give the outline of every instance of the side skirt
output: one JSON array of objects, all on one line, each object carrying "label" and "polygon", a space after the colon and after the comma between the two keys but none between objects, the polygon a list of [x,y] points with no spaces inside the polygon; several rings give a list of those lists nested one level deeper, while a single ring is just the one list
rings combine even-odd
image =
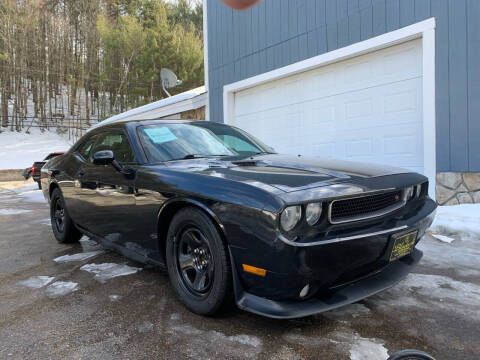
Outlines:
[{"label": "side skirt", "polygon": [[166,265],[163,263],[146,256],[109,241],[102,237],[92,233],[78,225],[76,225],[78,230],[85,235],[101,244],[105,248],[116,252],[127,258],[140,263],[145,264],[151,265],[159,268],[162,270],[166,270]]}]

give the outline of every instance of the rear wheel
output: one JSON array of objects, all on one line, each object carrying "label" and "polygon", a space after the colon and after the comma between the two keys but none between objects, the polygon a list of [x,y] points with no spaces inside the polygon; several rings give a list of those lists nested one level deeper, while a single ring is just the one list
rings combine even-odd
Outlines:
[{"label": "rear wheel", "polygon": [[80,239],[82,235],[78,229],[75,226],[73,222],[68,213],[63,196],[59,188],[55,188],[53,192],[51,197],[50,206],[51,224],[54,235],[58,242],[63,243],[71,243],[76,242]]},{"label": "rear wheel", "polygon": [[226,246],[214,224],[206,214],[196,208],[186,208],[179,211],[175,216],[170,225],[167,237],[166,256],[168,271],[171,282],[178,296],[188,309],[198,314],[205,315],[212,315],[225,305],[231,302],[232,294],[232,276]]}]

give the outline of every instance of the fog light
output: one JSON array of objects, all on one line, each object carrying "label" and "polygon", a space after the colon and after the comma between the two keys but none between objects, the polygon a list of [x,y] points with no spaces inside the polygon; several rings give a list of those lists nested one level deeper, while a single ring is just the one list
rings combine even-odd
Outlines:
[{"label": "fog light", "polygon": [[299,296],[302,298],[308,295],[309,289],[309,285],[308,283],[305,287],[304,286],[300,292]]}]

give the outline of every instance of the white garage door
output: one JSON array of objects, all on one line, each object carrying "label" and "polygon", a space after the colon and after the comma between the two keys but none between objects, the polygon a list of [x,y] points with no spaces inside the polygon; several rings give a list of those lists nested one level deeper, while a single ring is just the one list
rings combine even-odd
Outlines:
[{"label": "white garage door", "polygon": [[287,77],[244,90],[235,93],[233,115],[230,123],[251,133],[281,153],[328,157],[393,165],[423,172],[422,78],[422,58],[421,39],[405,43],[305,72]]}]

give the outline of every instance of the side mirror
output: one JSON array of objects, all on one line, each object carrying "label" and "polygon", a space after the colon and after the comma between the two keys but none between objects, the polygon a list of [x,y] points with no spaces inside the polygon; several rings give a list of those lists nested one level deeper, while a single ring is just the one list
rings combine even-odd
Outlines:
[{"label": "side mirror", "polygon": [[93,163],[96,165],[106,165],[110,164],[115,161],[115,157],[113,151],[109,150],[102,150],[104,151],[99,151],[93,154]]}]

